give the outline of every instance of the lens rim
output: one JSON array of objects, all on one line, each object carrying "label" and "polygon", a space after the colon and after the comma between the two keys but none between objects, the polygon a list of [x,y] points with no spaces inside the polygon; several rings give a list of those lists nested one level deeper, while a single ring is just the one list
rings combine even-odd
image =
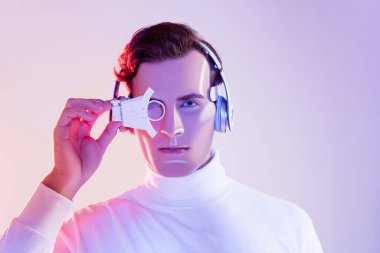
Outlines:
[{"label": "lens rim", "polygon": [[[166,110],[165,112],[165,106],[161,101],[157,100],[153,100],[155,99],[151,100],[148,103],[147,109],[148,111],[148,116],[151,121],[158,121],[162,119],[165,114]],[[162,114],[159,118],[155,119],[150,118],[149,115],[149,104],[150,104],[154,102],[160,104],[163,109],[163,113]]]}]

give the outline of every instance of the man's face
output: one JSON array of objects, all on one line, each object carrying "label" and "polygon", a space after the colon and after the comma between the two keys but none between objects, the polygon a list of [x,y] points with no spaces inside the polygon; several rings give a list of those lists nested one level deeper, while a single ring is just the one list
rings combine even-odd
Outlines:
[{"label": "man's face", "polygon": [[158,132],[156,136],[152,138],[143,130],[135,130],[139,143],[150,169],[164,176],[172,177],[185,176],[190,174],[204,165],[210,158],[210,152],[214,130],[215,104],[208,99],[208,94],[210,86],[210,69],[206,58],[196,50],[192,50],[183,57],[175,59],[169,59],[161,62],[153,63],[142,63],[139,67],[138,71],[132,82],[133,97],[144,95],[143,94],[150,86],[154,91],[152,98],[163,102],[166,110],[164,117],[159,121],[155,122],[151,122],[153,126]]}]

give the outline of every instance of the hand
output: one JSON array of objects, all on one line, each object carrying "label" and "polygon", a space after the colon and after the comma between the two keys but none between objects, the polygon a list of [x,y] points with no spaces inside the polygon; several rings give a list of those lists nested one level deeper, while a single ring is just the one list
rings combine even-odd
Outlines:
[{"label": "hand", "polygon": [[70,199],[72,199],[81,186],[91,177],[98,167],[109,144],[115,136],[119,127],[121,126],[121,122],[110,122],[106,127],[98,139],[95,139],[90,136],[91,129],[99,116],[106,111],[110,110],[112,106],[109,101],[103,101],[99,99],[76,99],[70,98],[67,102],[63,111],[54,130],[54,158],[55,164],[51,173],[44,179],[43,183],[47,186]]}]

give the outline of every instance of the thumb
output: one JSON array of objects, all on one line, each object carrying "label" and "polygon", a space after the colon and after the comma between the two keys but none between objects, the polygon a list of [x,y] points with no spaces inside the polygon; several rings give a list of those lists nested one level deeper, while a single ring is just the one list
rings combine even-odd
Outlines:
[{"label": "thumb", "polygon": [[122,122],[120,122],[112,121],[111,123],[110,121],[102,133],[96,141],[99,145],[100,146],[103,153],[104,153],[110,143],[116,135],[117,133],[118,128],[122,125]]}]

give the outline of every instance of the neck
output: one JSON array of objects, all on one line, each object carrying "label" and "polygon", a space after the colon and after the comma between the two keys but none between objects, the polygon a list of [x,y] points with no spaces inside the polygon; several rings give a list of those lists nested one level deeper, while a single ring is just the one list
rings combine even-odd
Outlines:
[{"label": "neck", "polygon": [[166,177],[158,174],[149,169],[148,169],[144,183],[142,186],[142,192],[146,195],[142,199],[146,199],[150,202],[160,205],[181,206],[197,205],[215,200],[226,193],[230,185],[230,180],[227,176],[226,178],[224,169],[219,162],[219,156],[217,152],[212,152],[212,154],[208,160],[194,172],[189,175],[181,177]]}]

